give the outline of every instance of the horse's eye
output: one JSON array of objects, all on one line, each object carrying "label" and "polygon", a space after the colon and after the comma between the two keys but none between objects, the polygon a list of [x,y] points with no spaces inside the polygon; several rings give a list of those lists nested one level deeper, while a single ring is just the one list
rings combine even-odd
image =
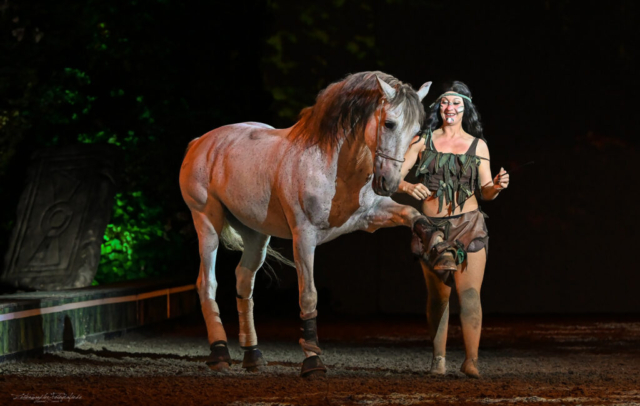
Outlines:
[{"label": "horse's eye", "polygon": [[385,126],[387,129],[394,130],[396,127],[396,123],[392,121],[385,121]]}]

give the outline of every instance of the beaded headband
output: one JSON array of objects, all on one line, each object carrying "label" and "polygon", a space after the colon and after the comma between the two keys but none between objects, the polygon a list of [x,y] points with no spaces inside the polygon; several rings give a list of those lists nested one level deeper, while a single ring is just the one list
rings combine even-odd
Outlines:
[{"label": "beaded headband", "polygon": [[442,99],[442,97],[447,96],[457,96],[465,99],[469,101],[470,102],[472,102],[472,99],[469,97],[465,95],[454,92],[445,92],[445,93],[439,96],[429,107],[429,108],[433,107],[436,103],[438,101]]}]

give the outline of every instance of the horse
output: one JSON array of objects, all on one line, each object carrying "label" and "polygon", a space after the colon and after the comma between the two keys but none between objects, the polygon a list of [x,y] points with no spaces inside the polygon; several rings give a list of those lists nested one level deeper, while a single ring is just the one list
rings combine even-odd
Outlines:
[{"label": "horse", "polygon": [[[268,244],[271,236],[293,240],[294,265],[297,271],[303,336],[299,342],[305,355],[300,376],[324,375],[326,368],[322,362],[317,333],[317,293],[314,283],[314,252],[316,247],[343,234],[359,230],[374,231],[380,228],[402,225],[410,227],[423,216],[414,208],[396,203],[389,196],[396,191],[402,179],[400,168],[412,137],[418,133],[425,115],[422,102],[432,82],[425,83],[418,91],[381,71],[355,73],[328,86],[318,94],[315,104],[302,110],[299,121],[288,129],[278,129],[262,123],[250,122],[228,125],[213,130],[189,143],[179,177],[182,195],[191,212],[198,238],[201,263],[196,285],[207,329],[211,353],[206,362],[214,371],[228,371],[231,360],[216,298],[217,285],[214,268],[220,243],[243,250],[240,262],[235,269],[237,302],[240,325],[239,341],[244,352],[243,367],[252,372],[266,364],[258,345],[253,319],[253,291],[255,278],[268,253],[273,253]],[[281,260],[288,261],[274,253]]]}]

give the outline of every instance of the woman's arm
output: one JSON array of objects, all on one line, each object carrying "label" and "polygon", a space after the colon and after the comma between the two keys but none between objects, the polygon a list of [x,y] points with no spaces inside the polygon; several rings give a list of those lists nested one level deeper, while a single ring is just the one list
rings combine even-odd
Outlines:
[{"label": "woman's arm", "polygon": [[424,200],[431,194],[427,187],[420,183],[414,184],[404,181],[404,179],[410,170],[415,164],[419,155],[425,148],[424,142],[420,142],[421,138],[418,134],[411,142],[410,148],[408,150],[405,155],[405,160],[401,169],[402,180],[397,191],[400,193],[405,193],[419,200]]},{"label": "woman's arm", "polygon": [[482,159],[479,168],[479,174],[481,189],[481,196],[482,200],[494,200],[500,192],[502,190],[507,188],[509,184],[509,175],[502,167],[499,173],[493,180],[492,177],[490,167],[490,157],[487,144],[483,140],[479,140],[476,153],[478,157],[486,158],[487,159]]}]

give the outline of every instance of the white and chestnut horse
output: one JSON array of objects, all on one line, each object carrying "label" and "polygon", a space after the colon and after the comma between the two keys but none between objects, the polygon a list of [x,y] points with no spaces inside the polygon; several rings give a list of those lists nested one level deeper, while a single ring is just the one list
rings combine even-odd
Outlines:
[{"label": "white and chestnut horse", "polygon": [[265,364],[258,344],[253,322],[253,290],[256,273],[265,260],[270,236],[293,240],[294,259],[298,277],[303,337],[299,340],[306,357],[302,367],[303,376],[327,371],[320,359],[316,325],[317,292],[314,283],[313,269],[315,247],[344,234],[359,230],[375,231],[379,228],[402,225],[412,227],[421,214],[413,208],[395,203],[389,196],[396,191],[401,180],[400,168],[412,137],[419,132],[424,113],[421,101],[429,90],[429,81],[417,93],[408,85],[383,72],[364,72],[351,75],[319,92],[315,105],[302,111],[300,120],[290,129],[276,129],[265,124],[251,122],[224,126],[190,142],[180,173],[180,184],[183,197],[191,211],[198,236],[201,262],[197,286],[212,352],[207,363],[213,370],[226,370],[230,362],[226,336],[215,299],[217,286],[214,267],[220,242],[242,247],[243,253],[236,271],[237,304],[240,320],[240,345],[245,351],[243,367],[253,369]]}]

